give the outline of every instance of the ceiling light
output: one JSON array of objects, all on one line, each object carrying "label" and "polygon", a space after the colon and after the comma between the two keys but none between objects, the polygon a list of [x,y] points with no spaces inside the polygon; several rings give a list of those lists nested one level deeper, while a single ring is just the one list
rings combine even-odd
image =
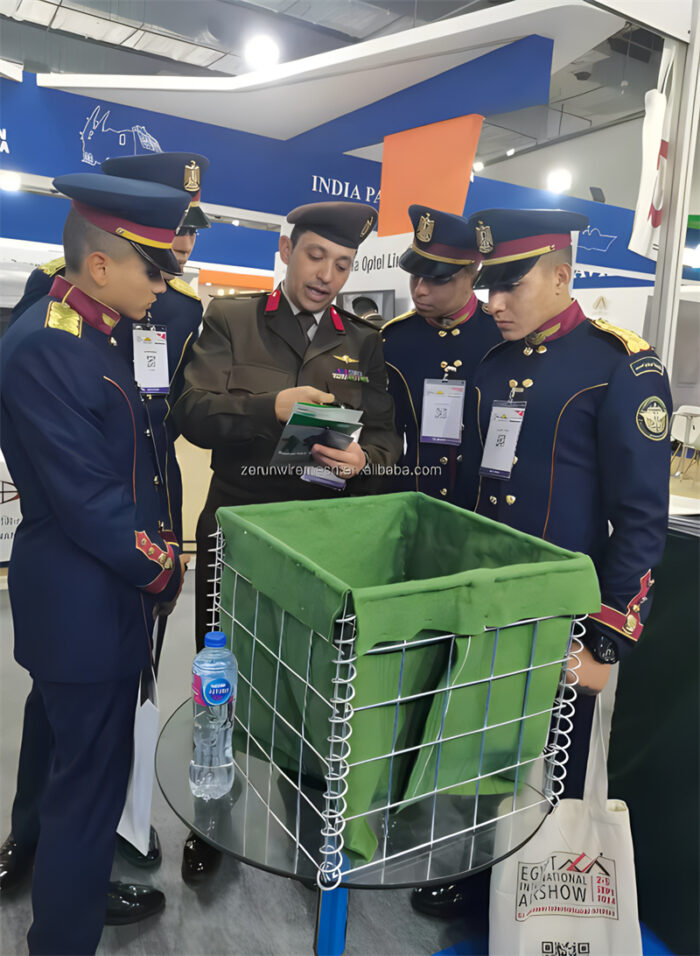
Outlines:
[{"label": "ceiling light", "polygon": [[219,288],[217,291],[217,295],[221,296],[224,294],[224,290],[223,288]]},{"label": "ceiling light", "polygon": [[550,191],[556,193],[566,192],[571,188],[572,182],[572,176],[569,170],[562,168],[551,170],[547,177],[547,184],[546,188]]},{"label": "ceiling light", "polygon": [[509,157],[513,156],[515,153],[515,148],[511,148],[506,151],[506,156]]},{"label": "ceiling light", "polygon": [[254,70],[260,70],[277,64],[280,56],[280,50],[278,45],[273,38],[266,35],[258,35],[251,38],[246,44],[244,50],[244,56],[247,64]]},{"label": "ceiling light", "polygon": [[21,175],[19,173],[5,170],[0,170],[0,190],[7,191],[16,191],[20,190],[22,183]]},{"label": "ceiling light", "polygon": [[231,223],[233,226],[239,226],[240,224],[240,220],[238,219],[233,219],[232,218]]},{"label": "ceiling light", "polygon": [[484,163],[481,161],[476,161],[473,165],[473,171],[479,173],[477,172],[481,172],[484,168]]}]

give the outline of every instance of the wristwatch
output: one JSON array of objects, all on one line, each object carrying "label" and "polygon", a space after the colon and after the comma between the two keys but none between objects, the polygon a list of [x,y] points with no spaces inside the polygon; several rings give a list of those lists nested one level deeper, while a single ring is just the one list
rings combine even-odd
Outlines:
[{"label": "wristwatch", "polygon": [[614,640],[599,632],[591,630],[587,630],[585,635],[581,639],[583,644],[591,653],[594,659],[600,663],[612,665],[618,662],[619,658],[618,650]]}]

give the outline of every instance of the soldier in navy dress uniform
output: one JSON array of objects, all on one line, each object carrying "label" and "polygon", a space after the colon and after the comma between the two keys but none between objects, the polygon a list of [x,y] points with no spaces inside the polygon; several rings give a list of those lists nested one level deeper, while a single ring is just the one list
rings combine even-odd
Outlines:
[{"label": "soldier in navy dress uniform", "polygon": [[[464,505],[483,515],[566,548],[588,554],[596,566],[602,597],[601,610],[588,616],[579,672],[579,685],[564,796],[582,796],[595,695],[605,686],[611,665],[631,651],[641,638],[650,607],[654,568],[661,560],[667,531],[669,490],[671,394],[665,368],[651,346],[636,334],[597,318],[588,319],[571,295],[571,232],[587,227],[587,216],[565,211],[491,209],[472,215],[477,246],[485,256],[477,284],[489,290],[488,308],[503,338],[482,360],[475,373],[469,411],[476,427],[470,431],[471,480],[465,484]],[[526,404],[513,458],[504,464],[498,455],[496,431],[488,438],[494,401]],[[425,893],[422,909],[435,915],[456,915],[471,892],[468,882]]]},{"label": "soldier in navy dress uniform", "polygon": [[[347,493],[364,493],[368,479],[359,474],[366,465],[391,465],[399,458],[400,444],[393,423],[393,403],[387,391],[381,336],[377,329],[331,304],[350,273],[356,250],[373,226],[377,215],[372,207],[350,202],[329,202],[299,206],[286,217],[295,226],[290,236],[280,237],[280,255],[287,268],[285,279],[272,294],[213,300],[205,315],[203,329],[185,373],[185,389],[172,411],[183,435],[195,445],[212,449],[212,478],[208,497],[197,528],[196,607],[196,641],[199,649],[207,630],[212,533],[216,530],[215,512],[218,507],[275,501],[331,497],[340,493],[305,481],[295,474],[259,474],[269,465],[284,426],[296,401],[328,403],[334,400],[364,411],[360,444],[354,442],[344,451],[318,445],[312,450],[317,463],[339,469],[347,481]],[[206,877],[215,870],[220,855],[193,834],[186,843],[182,874],[191,880]]]},{"label": "soldier in navy dress uniform", "polygon": [[[421,205],[410,205],[409,212],[414,228],[414,240],[399,262],[400,267],[411,274],[410,287],[415,308],[386,322],[382,328],[390,392],[394,400],[396,427],[404,442],[405,452],[399,463],[402,470],[383,483],[386,491],[418,491],[455,503],[458,497],[464,466],[464,398],[476,365],[490,347],[501,339],[492,318],[484,313],[472,287],[481,259],[474,242],[474,232],[465,218]],[[423,407],[425,380],[453,382],[453,399],[460,407],[451,433],[441,441],[430,414],[437,406]]]},{"label": "soldier in navy dress uniform", "polygon": [[[177,434],[170,408],[182,390],[183,371],[197,337],[202,318],[201,301],[190,285],[179,276],[167,274],[166,285],[150,308],[148,321],[157,328],[165,328],[168,362],[169,388],[167,394],[149,393],[144,407],[148,420],[148,430],[155,447],[168,505],[167,527],[173,531],[182,548],[182,481],[174,445]],[[200,154],[184,152],[168,152],[108,159],[102,165],[102,171],[108,175],[161,184],[185,192],[191,200],[172,243],[172,256],[167,259],[181,273],[193,249],[197,230],[210,227],[210,223],[200,206],[202,178],[210,161]],[[38,795],[50,741],[46,740],[43,746],[35,738],[32,749],[32,765],[24,759],[14,803],[14,829],[20,833],[36,829],[38,818]],[[65,274],[65,258],[61,257],[37,268],[29,275],[23,297],[12,311],[13,323],[37,300],[48,294],[55,279]],[[120,852],[131,864],[143,868],[155,867],[163,857],[158,836],[152,827],[148,853],[142,854],[120,836],[116,844]],[[117,347],[129,364],[133,364],[133,331],[130,323],[120,322],[113,331]],[[0,892],[16,882],[0,848]],[[162,646],[167,619],[164,615],[159,618],[156,642],[156,664]],[[119,891],[112,887],[109,898],[109,908],[121,909]]]},{"label": "soldier in navy dress uniform", "polygon": [[[180,275],[194,248],[197,230],[210,227],[210,223],[200,204],[202,180],[210,161],[200,154],[185,152],[165,152],[107,159],[100,167],[105,174],[163,184],[187,192],[191,199],[183,221],[177,230],[172,249],[179,267],[177,275],[168,276],[165,289],[157,298],[149,312],[152,325],[166,327],[170,387],[167,396],[153,396],[148,408],[152,435],[158,445],[161,460],[167,463],[164,474],[170,505],[170,523],[182,543],[182,481],[173,445],[177,434],[169,409],[181,392],[184,370],[200,328],[203,310],[199,296]],[[38,267],[29,275],[22,298],[13,309],[11,323],[17,320],[32,303],[47,294],[55,277],[65,273],[65,259],[61,257]],[[131,363],[133,357],[132,329],[121,322],[114,333],[118,346]]]},{"label": "soldier in navy dress uniform", "polygon": [[[166,186],[92,174],[76,174],[57,178],[53,185],[73,202],[63,231],[67,273],[8,330],[0,346],[2,449],[22,501],[22,520],[16,533],[8,575],[15,635],[15,658],[34,678],[26,709],[20,765],[36,741],[52,740],[41,789],[38,831],[5,841],[3,862],[18,868],[34,862],[32,893],[34,920],[28,935],[30,954],[83,954],[95,952],[103,927],[117,825],[123,809],[133,750],[134,713],[141,672],[150,674],[152,621],[160,605],[171,605],[180,591],[185,562],[169,523],[169,511],[154,444],[147,435],[148,419],[132,367],[116,345],[114,333],[120,322],[141,321],[164,285],[162,273],[179,271],[169,246],[188,203],[187,193]],[[148,887],[127,887],[121,900],[120,921],[162,909],[165,897]]]}]

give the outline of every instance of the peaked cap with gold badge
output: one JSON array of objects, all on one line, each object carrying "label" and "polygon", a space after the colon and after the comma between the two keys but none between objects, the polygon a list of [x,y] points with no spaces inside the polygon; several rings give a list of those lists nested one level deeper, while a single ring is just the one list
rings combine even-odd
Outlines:
[{"label": "peaked cap with gold badge", "polygon": [[166,185],[176,189],[186,191],[190,197],[190,202],[180,227],[186,229],[210,228],[211,222],[201,208],[200,203],[202,179],[209,165],[209,160],[203,155],[186,152],[163,152],[131,156],[109,158],[101,164],[102,171],[108,175],[130,178]]},{"label": "peaked cap with gold badge", "polygon": [[512,286],[534,267],[541,255],[571,246],[571,232],[583,230],[589,223],[588,216],[566,210],[534,209],[486,209],[473,214],[468,221],[473,240],[483,257],[482,268],[474,284],[476,288],[494,289],[500,287]]},{"label": "peaked cap with gold badge", "polygon": [[182,275],[182,270],[170,247],[189,202],[189,193],[157,183],[91,173],[79,173],[60,176],[52,181],[58,191],[72,200],[72,208],[82,217],[98,228],[128,241],[141,256],[158,269],[174,275]]},{"label": "peaked cap with gold badge", "polygon": [[399,261],[400,267],[413,275],[432,279],[448,281],[450,277],[467,265],[478,264],[482,258],[475,247],[473,230],[469,228],[467,220],[463,217],[418,204],[412,204],[408,210],[414,229],[414,237],[410,248],[404,252]]}]

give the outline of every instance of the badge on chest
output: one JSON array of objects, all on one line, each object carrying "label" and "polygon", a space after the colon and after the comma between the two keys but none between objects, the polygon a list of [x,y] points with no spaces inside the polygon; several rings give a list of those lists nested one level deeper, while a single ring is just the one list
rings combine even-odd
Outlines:
[{"label": "badge on chest", "polygon": [[134,372],[135,380],[141,392],[145,394],[167,394],[169,390],[169,374],[167,344],[167,333],[165,327],[149,325],[133,325],[133,342]]}]

